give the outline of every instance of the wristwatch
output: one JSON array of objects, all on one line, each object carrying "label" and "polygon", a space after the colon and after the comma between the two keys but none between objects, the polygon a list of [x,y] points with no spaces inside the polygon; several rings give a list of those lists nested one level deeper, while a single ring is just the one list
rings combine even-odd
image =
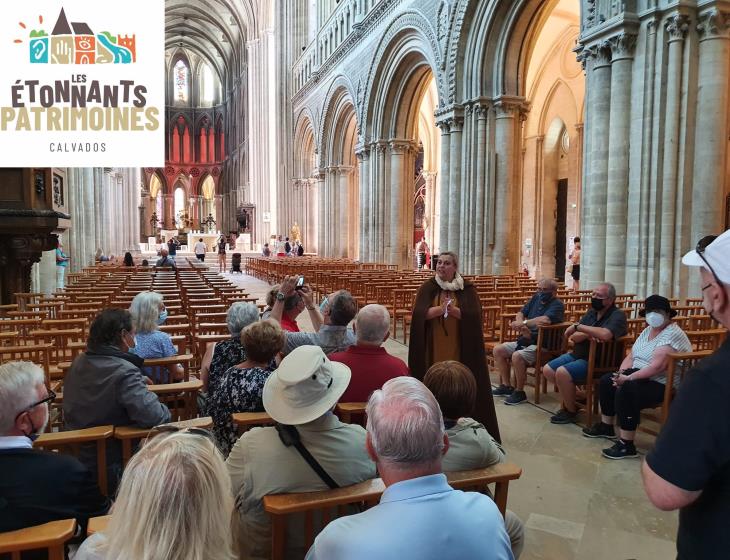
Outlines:
[{"label": "wristwatch", "polygon": [[524,321],[523,319],[522,326],[527,327],[528,321],[526,318]]},{"label": "wristwatch", "polygon": [[285,294],[283,292],[279,291],[276,295],[276,300],[279,301],[284,301],[286,298]]}]

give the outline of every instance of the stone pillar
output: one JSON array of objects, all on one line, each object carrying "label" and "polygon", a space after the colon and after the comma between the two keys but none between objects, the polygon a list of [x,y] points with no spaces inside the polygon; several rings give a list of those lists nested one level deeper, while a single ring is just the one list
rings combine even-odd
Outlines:
[{"label": "stone pillar", "polygon": [[[697,107],[692,195],[691,200],[692,223],[689,239],[685,240],[684,250],[693,248],[697,241],[707,234],[718,234],[724,230],[723,212],[724,208],[723,200],[728,138],[728,68],[730,64],[730,40],[727,15],[714,7],[699,14],[699,63]],[[698,296],[701,288],[699,274],[688,274],[688,294]]]},{"label": "stone pillar", "polygon": [[340,166],[338,180],[338,207],[337,218],[339,233],[339,243],[337,256],[345,258],[351,258],[355,256],[349,253],[350,239],[355,237],[352,230],[358,229],[355,225],[351,223],[350,216],[353,202],[350,198],[350,185],[354,169],[353,167],[345,166]]},{"label": "stone pillar", "polygon": [[[162,220],[163,229],[171,229],[173,224],[174,202],[174,198],[172,194],[168,194],[163,195],[163,204],[164,216]],[[220,215],[216,215],[216,219],[220,220]]]},{"label": "stone pillar", "polygon": [[227,235],[227,225],[226,220],[223,211],[223,204],[222,195],[216,194],[214,196],[214,200],[216,219],[217,223],[216,228],[222,233]]},{"label": "stone pillar", "polygon": [[476,195],[476,202],[475,227],[474,234],[475,238],[474,273],[479,274],[485,273],[485,261],[487,257],[486,230],[486,220],[489,219],[486,214],[486,192],[489,187],[486,173],[487,153],[487,139],[486,134],[488,109],[487,105],[476,105],[475,110],[477,117],[476,144],[476,175],[475,179]]},{"label": "stone pillar", "polygon": [[94,168],[83,168],[83,192],[84,232],[86,250],[82,256],[83,262],[83,266],[88,266],[94,263],[94,258],[97,247],[95,231],[94,183]]},{"label": "stone pillar", "polygon": [[391,141],[390,146],[390,182],[389,209],[385,234],[386,252],[387,263],[404,266],[407,249],[404,245],[404,237],[403,230],[411,224],[403,224],[403,206],[409,202],[405,200],[404,192],[408,191],[404,183],[406,179],[405,162],[405,157],[408,146],[405,141]]},{"label": "stone pillar", "polygon": [[583,171],[582,173],[584,158],[584,123],[577,123],[575,127],[577,138],[576,140],[577,160],[579,164],[579,171],[576,177],[576,200],[578,201],[575,215],[576,225],[575,231],[579,233],[581,226],[582,210],[581,199],[582,201],[583,179]]},{"label": "stone pillar", "polygon": [[441,154],[439,182],[439,207],[438,211],[439,223],[439,230],[437,234],[437,241],[436,245],[431,247],[433,254],[437,254],[442,250],[448,250],[449,226],[449,209],[450,187],[449,183],[450,169],[450,121],[445,120],[438,123],[441,133]]},{"label": "stone pillar", "polygon": [[591,49],[592,59],[589,71],[593,73],[591,81],[590,103],[592,132],[589,175],[584,190],[583,206],[584,210],[581,268],[581,288],[592,288],[604,280],[605,274],[606,246],[606,219],[608,164],[608,141],[610,117],[611,77],[611,53],[609,44],[605,42]]},{"label": "stone pillar", "polygon": [[452,251],[459,255],[462,233],[461,210],[460,206],[463,193],[461,182],[461,167],[462,138],[463,116],[455,116],[451,122],[450,131],[450,154],[449,177],[448,237],[448,250]]},{"label": "stone pillar", "polygon": [[356,154],[360,171],[359,176],[359,203],[360,209],[359,220],[358,243],[359,248],[358,257],[361,261],[366,262],[371,261],[368,239],[370,235],[370,216],[372,212],[371,203],[371,187],[369,174],[370,170],[370,153],[369,149],[361,145],[356,150]]},{"label": "stone pillar", "polygon": [[607,184],[606,235],[606,268],[605,279],[614,284],[618,293],[624,293],[625,276],[628,188],[629,169],[628,165],[630,142],[631,88],[631,77],[633,65],[633,53],[636,42],[636,35],[622,33],[610,40],[612,56],[611,69],[610,122],[608,141],[609,146]]},{"label": "stone pillar", "polygon": [[326,249],[326,223],[327,201],[325,189],[326,189],[325,182],[326,174],[324,169],[319,169],[316,175],[317,185],[317,206],[318,210],[317,245],[318,243],[317,251],[320,257],[327,256]]},{"label": "stone pillar", "polygon": [[514,219],[515,212],[521,209],[514,207],[517,197],[516,171],[520,152],[516,150],[520,118],[521,101],[514,99],[502,99],[496,102],[495,142],[497,153],[496,172],[495,231],[492,274],[509,274],[517,271],[518,261],[518,248],[520,244],[518,224]]}]

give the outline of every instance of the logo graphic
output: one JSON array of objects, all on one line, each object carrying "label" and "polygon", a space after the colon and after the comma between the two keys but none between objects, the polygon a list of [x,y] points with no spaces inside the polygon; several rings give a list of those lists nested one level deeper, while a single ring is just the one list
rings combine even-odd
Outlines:
[{"label": "logo graphic", "polygon": [[87,0],[23,0],[3,3],[3,15],[0,19],[0,59],[3,63],[0,79],[0,167],[159,167],[164,164],[165,58],[165,0],[126,0],[122,2],[91,2]]},{"label": "logo graphic", "polygon": [[[50,36],[44,29],[35,29],[30,32],[29,50],[30,62],[36,64],[128,64],[136,62],[136,35],[113,35],[107,31],[94,34],[87,22],[69,22],[62,7]],[[19,22],[20,27],[26,30],[26,24]],[[39,24],[43,24],[43,17],[39,16]],[[21,39],[15,39],[14,43],[22,43]]]}]

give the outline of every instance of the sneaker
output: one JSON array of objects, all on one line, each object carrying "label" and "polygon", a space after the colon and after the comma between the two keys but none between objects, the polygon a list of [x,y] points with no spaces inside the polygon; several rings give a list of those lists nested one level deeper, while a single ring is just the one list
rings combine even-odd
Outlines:
[{"label": "sneaker", "polygon": [[616,437],[613,425],[609,425],[602,422],[597,422],[591,427],[586,427],[582,429],[584,437],[595,438],[602,438],[615,439]]},{"label": "sneaker", "polygon": [[554,424],[564,424],[575,423],[577,418],[577,412],[571,412],[564,409],[560,409],[557,413],[550,418],[550,422]]},{"label": "sneaker", "polygon": [[514,390],[514,387],[502,384],[501,384],[495,389],[493,389],[492,394],[495,396],[508,396],[512,394]]},{"label": "sneaker", "polygon": [[527,399],[525,391],[519,390],[514,390],[504,401],[504,405],[517,405],[527,401]]},{"label": "sneaker", "polygon": [[619,439],[612,447],[603,449],[602,454],[605,457],[611,459],[616,459],[633,458],[638,456],[634,443],[631,441],[627,441]]}]

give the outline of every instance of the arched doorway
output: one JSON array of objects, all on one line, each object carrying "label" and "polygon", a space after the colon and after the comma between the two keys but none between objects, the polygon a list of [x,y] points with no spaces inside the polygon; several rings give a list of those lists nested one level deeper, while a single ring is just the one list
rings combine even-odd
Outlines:
[{"label": "arched doorway", "polygon": [[523,129],[522,192],[521,264],[526,266],[535,277],[554,277],[571,285],[565,270],[566,256],[572,248],[572,240],[580,231],[583,126],[583,108],[585,92],[585,77],[573,51],[580,31],[580,6],[578,0],[559,0],[537,24],[528,61],[525,82],[525,94],[530,107]]}]

